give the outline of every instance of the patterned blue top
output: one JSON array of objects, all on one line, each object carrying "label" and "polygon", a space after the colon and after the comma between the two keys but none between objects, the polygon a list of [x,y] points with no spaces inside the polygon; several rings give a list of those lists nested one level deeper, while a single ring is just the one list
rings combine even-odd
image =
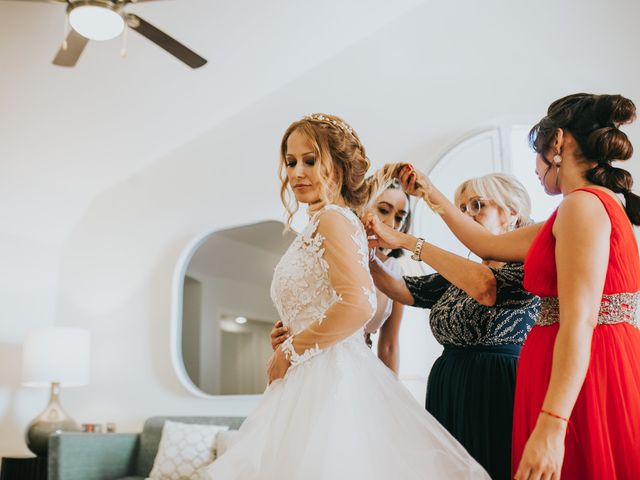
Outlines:
[{"label": "patterned blue top", "polygon": [[451,284],[439,274],[420,276],[405,276],[404,280],[414,299],[414,306],[431,309],[429,321],[432,331],[437,341],[443,345],[468,346],[491,346],[509,344],[522,345],[535,320],[540,308],[540,299],[527,291],[522,287],[523,273],[523,265],[519,263],[507,263],[501,268],[491,268],[496,280],[497,293],[496,304],[490,307],[482,305],[462,290]]}]

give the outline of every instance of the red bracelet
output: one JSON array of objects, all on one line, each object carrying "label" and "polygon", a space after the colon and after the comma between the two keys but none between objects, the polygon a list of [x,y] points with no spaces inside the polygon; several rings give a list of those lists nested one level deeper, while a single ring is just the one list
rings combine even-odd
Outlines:
[{"label": "red bracelet", "polygon": [[556,418],[568,423],[569,421],[569,419],[553,413],[543,409],[541,409],[541,413],[551,416],[551,417]]}]

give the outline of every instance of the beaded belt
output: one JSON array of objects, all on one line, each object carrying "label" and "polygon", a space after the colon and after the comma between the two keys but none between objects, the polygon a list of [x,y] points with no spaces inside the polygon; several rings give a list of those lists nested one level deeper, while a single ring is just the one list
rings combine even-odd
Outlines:
[{"label": "beaded belt", "polygon": [[[630,293],[607,294],[602,296],[600,307],[598,314],[598,324],[614,324],[626,322],[640,329],[640,324],[636,315],[636,311],[640,298],[640,292]],[[557,297],[541,297],[541,310],[539,315],[534,324],[540,326],[547,326],[559,322],[560,317],[559,306],[559,301]]]}]

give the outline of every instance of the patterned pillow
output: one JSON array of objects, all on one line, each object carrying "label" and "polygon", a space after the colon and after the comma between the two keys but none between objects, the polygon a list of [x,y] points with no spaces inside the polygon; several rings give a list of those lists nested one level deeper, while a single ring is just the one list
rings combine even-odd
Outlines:
[{"label": "patterned pillow", "polygon": [[198,478],[199,470],[214,461],[216,437],[219,432],[228,430],[229,426],[190,424],[166,421],[164,425],[158,450],[152,469],[147,480],[190,480]]}]

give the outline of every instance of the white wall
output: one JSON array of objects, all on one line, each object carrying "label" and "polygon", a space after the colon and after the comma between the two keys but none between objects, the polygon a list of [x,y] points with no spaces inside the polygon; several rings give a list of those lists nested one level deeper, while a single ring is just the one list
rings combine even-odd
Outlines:
[{"label": "white wall", "polygon": [[[42,253],[38,245],[1,237],[3,287],[27,272],[32,296],[17,286],[1,289],[6,296],[0,333],[0,419],[0,454],[24,451],[20,436],[27,423],[45,406],[46,392],[19,387],[19,342],[28,327],[44,324],[78,325],[89,329],[93,337],[91,386],[63,391],[63,405],[81,422],[115,421],[120,429],[137,430],[146,417],[156,414],[246,414],[253,407],[253,400],[196,399],[180,385],[170,363],[169,330],[171,277],[180,252],[192,236],[207,230],[281,217],[275,173],[279,138],[289,122],[312,110],[340,113],[356,127],[375,165],[393,161],[411,161],[425,168],[456,139],[467,132],[502,122],[531,123],[540,117],[551,100],[574,91],[621,92],[640,103],[640,65],[632,60],[640,38],[634,23],[640,13],[637,2],[542,1],[537,3],[503,1],[468,2],[429,2],[256,103],[122,183],[97,195],[60,251]],[[637,125],[629,129],[632,140],[640,146],[640,131]],[[640,179],[640,163],[636,158],[628,166]],[[69,182],[83,181],[70,175]]]},{"label": "white wall", "polygon": [[[36,241],[0,231],[0,304],[2,308],[0,318],[0,454],[13,454],[23,452],[25,447],[22,441],[25,426],[38,413],[37,409],[46,405],[47,393],[39,389],[19,388],[22,359],[21,343],[31,328],[54,325],[59,279],[60,252],[43,241]],[[46,236],[44,230],[41,235]]]}]

